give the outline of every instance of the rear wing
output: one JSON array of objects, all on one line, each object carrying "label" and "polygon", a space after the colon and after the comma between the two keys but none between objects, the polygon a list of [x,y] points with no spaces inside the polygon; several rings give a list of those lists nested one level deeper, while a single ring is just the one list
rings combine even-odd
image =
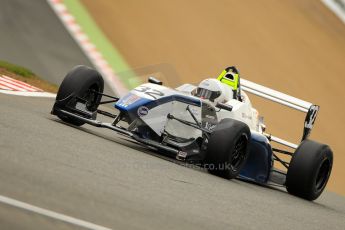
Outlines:
[{"label": "rear wing", "polygon": [[[304,128],[302,137],[302,141],[308,138],[312,129],[318,113],[320,107],[311,103],[291,96],[269,88],[241,78],[240,81],[240,87],[245,91],[264,98],[286,106],[297,110],[306,113],[306,116],[304,124]],[[297,148],[297,145],[286,141],[274,136],[270,136],[270,139],[273,141],[292,148]]]}]

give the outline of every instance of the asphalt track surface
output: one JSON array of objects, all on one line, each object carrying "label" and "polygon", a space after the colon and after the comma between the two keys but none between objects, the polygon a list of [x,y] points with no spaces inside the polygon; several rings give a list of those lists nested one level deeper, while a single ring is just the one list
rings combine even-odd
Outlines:
[{"label": "asphalt track surface", "polygon": [[0,15],[0,28],[1,32],[0,53],[0,59],[24,66],[29,68],[37,74],[54,83],[59,85],[61,82],[65,73],[75,65],[82,64],[92,66],[73,39],[66,31],[61,23],[45,0],[25,1],[27,0],[1,0]]},{"label": "asphalt track surface", "polygon": [[[116,229],[327,229],[345,229],[345,199],[333,193],[326,192],[315,202],[309,202],[292,196],[281,190],[259,186],[237,180],[230,181],[213,176],[202,170],[185,167],[169,160],[108,130],[99,129],[86,125],[79,128],[67,125],[49,114],[53,103],[53,99],[23,97],[0,94],[1,111],[0,116],[0,195],[8,197],[50,210],[103,226]],[[0,221],[1,229],[74,229],[78,227],[0,203]]]},{"label": "asphalt track surface", "polygon": [[[87,126],[79,128],[68,126],[49,114],[53,99],[19,97],[0,94],[0,196],[5,196],[43,208],[113,229],[327,229],[345,229],[345,199],[333,193],[325,193],[315,202],[308,202],[292,196],[278,189],[262,187],[236,180],[228,181],[208,174],[202,170],[187,168],[158,155],[109,131]],[[58,84],[62,81],[62,75],[75,64],[91,65],[55,16],[45,1],[2,0],[0,10],[0,27],[2,34],[0,46],[0,59],[24,65],[51,82]],[[0,229],[78,229],[77,226],[66,223],[5,204],[0,203]]]},{"label": "asphalt track surface", "polygon": [[[1,33],[0,52],[0,60],[6,61],[26,67],[31,70],[42,78],[56,85],[60,85],[66,73],[76,65],[86,65],[92,67],[92,63],[88,60],[82,51],[64,27],[48,4],[46,0],[36,0],[32,1],[22,0],[0,0],[0,29]],[[110,94],[110,90],[106,85],[105,91]]]}]

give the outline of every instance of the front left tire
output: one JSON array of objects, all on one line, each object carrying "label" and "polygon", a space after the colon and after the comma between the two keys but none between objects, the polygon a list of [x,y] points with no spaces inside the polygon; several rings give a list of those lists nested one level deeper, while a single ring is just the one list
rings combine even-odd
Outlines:
[{"label": "front left tire", "polygon": [[73,68],[65,77],[59,88],[57,95],[56,100],[52,113],[58,116],[62,120],[68,123],[78,126],[85,124],[85,122],[81,120],[74,117],[69,116],[58,111],[62,109],[69,111],[69,108],[76,107],[77,100],[82,100],[86,102],[86,110],[92,113],[96,111],[98,107],[101,100],[101,95],[94,92],[103,93],[104,87],[104,81],[100,73],[93,69],[86,66],[80,65]]}]

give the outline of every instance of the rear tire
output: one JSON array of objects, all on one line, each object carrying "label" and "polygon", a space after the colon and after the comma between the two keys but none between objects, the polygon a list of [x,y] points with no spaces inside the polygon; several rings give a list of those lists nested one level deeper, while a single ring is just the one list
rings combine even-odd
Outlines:
[{"label": "rear tire", "polygon": [[228,179],[232,179],[238,176],[245,163],[247,159],[249,154],[249,150],[250,130],[248,126],[244,123],[240,121],[232,119],[222,119],[217,125],[215,129],[211,134],[210,138],[208,142],[207,147],[205,162],[206,162],[208,171],[212,174]]},{"label": "rear tire", "polygon": [[95,70],[89,67],[80,65],[73,68],[66,76],[60,86],[57,95],[55,104],[53,110],[53,114],[55,114],[62,120],[68,123],[78,126],[85,124],[85,122],[77,118],[68,116],[64,114],[58,112],[57,109],[64,109],[68,110],[68,106],[71,102],[71,98],[79,97],[87,101],[86,108],[88,111],[92,112],[96,111],[99,105],[102,96],[91,92],[92,90],[103,93],[104,87],[104,81],[101,75]]},{"label": "rear tire", "polygon": [[299,146],[296,150],[291,160],[287,174],[286,181],[286,188],[289,193],[308,200],[314,200],[318,198],[321,194],[326,186],[332,169],[333,161],[333,154],[331,149],[327,145],[321,144],[317,142],[309,140],[304,140]]}]

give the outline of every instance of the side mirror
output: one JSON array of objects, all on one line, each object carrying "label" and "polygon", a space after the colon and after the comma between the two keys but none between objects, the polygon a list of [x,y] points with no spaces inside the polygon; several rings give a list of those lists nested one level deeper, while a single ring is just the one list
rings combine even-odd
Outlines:
[{"label": "side mirror", "polygon": [[217,108],[226,110],[231,112],[233,108],[232,106],[225,104],[221,103],[217,103],[216,106]]},{"label": "side mirror", "polygon": [[148,80],[149,83],[151,83],[159,85],[163,85],[163,82],[159,80],[154,77],[149,77]]}]

